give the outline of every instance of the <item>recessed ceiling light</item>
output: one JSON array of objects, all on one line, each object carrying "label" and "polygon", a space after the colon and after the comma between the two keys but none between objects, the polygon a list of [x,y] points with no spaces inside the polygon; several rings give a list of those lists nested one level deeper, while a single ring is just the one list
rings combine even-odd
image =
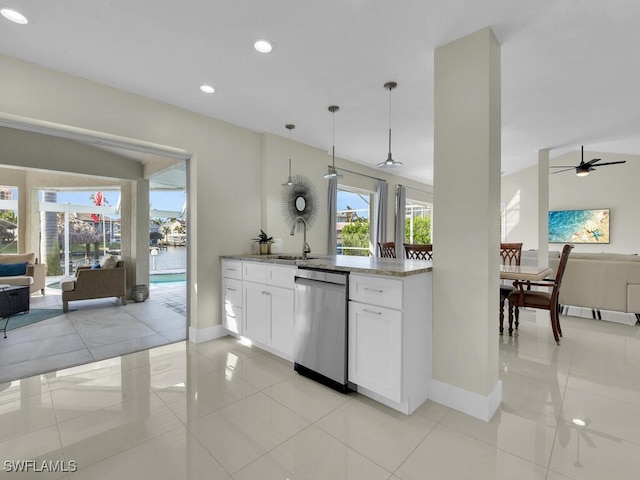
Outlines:
[{"label": "recessed ceiling light", "polygon": [[215,92],[215,88],[213,86],[207,85],[201,85],[200,88],[201,91],[208,94],[211,94]]},{"label": "recessed ceiling light", "polygon": [[582,427],[586,426],[586,422],[585,421],[581,419],[576,418],[571,421],[576,425]]},{"label": "recessed ceiling light", "polygon": [[7,19],[15,23],[23,25],[28,23],[27,17],[21,13],[13,9],[7,8],[0,9],[0,14]]},{"label": "recessed ceiling light", "polygon": [[267,40],[261,39],[259,40],[258,40],[254,43],[254,47],[258,52],[263,53],[269,53],[272,51],[273,47],[272,43]]}]

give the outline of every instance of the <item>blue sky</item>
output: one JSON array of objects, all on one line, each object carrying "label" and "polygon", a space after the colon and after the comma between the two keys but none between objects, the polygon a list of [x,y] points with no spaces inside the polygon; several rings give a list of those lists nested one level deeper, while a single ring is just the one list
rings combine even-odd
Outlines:
[{"label": "blue sky", "polygon": [[350,192],[342,191],[338,191],[337,198],[337,202],[338,210],[345,210],[348,206],[359,211],[357,212],[360,217],[369,218],[369,204],[363,200],[360,196],[354,193]]}]

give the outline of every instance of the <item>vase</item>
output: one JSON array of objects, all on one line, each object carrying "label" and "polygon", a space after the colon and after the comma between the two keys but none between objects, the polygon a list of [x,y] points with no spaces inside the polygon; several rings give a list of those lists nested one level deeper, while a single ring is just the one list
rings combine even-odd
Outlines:
[{"label": "vase", "polygon": [[268,243],[261,243],[259,244],[260,250],[260,254],[269,254],[270,252],[270,244]]}]

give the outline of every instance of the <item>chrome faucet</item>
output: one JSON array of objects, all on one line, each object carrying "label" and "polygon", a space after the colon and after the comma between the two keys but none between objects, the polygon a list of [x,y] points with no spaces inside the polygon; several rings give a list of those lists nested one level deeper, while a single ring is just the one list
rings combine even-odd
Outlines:
[{"label": "chrome faucet", "polygon": [[298,215],[295,220],[290,232],[290,236],[294,236],[296,226],[298,222],[303,222],[303,243],[302,258],[307,259],[309,253],[311,253],[311,249],[307,241],[307,224],[304,218]]}]

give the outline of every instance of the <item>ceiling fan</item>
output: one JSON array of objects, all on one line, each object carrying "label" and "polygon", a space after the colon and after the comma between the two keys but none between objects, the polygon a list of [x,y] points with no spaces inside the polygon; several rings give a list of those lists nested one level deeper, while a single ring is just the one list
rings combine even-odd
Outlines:
[{"label": "ceiling fan", "polygon": [[587,162],[584,161],[584,146],[581,147],[582,156],[580,164],[576,166],[553,166],[549,168],[563,168],[563,170],[552,172],[553,174],[560,173],[571,170],[575,169],[577,176],[581,177],[586,176],[592,171],[597,169],[594,167],[599,167],[609,165],[619,164],[626,163],[626,161],[619,161],[603,163],[598,163],[602,159],[593,159]]}]

